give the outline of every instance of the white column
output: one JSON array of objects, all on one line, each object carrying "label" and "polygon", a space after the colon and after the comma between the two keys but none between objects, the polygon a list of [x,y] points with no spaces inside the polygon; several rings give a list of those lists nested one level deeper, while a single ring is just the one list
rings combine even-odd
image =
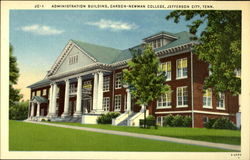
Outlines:
[{"label": "white column", "polygon": [[56,97],[57,99],[57,91],[56,93],[57,89],[57,85],[55,82],[53,85],[53,92],[52,99],[51,112],[51,116],[53,116],[51,117],[56,116],[56,103],[57,105],[56,101],[57,103]]},{"label": "white column", "polygon": [[93,110],[95,111],[97,108],[97,102],[98,98],[97,94],[98,90],[98,74],[96,73],[94,73],[94,81],[93,96]]},{"label": "white column", "polygon": [[50,84],[49,97],[49,102],[48,109],[47,113],[48,111],[47,116],[50,116],[51,112],[52,104],[52,100],[53,88],[53,84]]},{"label": "white column", "polygon": [[82,114],[81,109],[81,102],[82,94],[81,96],[82,92],[82,78],[80,77],[78,77],[77,92],[76,108],[76,110],[74,114],[75,117],[77,117],[81,115]]},{"label": "white column", "polygon": [[127,111],[131,111],[131,94],[129,89],[126,89],[127,93]]},{"label": "white column", "polygon": [[103,72],[99,72],[98,75],[99,73],[98,84],[98,95],[97,110],[99,111],[103,111]]},{"label": "white column", "polygon": [[62,117],[64,117],[68,116],[69,102],[69,87],[70,85],[69,80],[65,80],[65,92],[64,107],[64,111],[62,115]]},{"label": "white column", "polygon": [[37,112],[36,117],[39,117],[40,115],[40,103],[37,103]]},{"label": "white column", "polygon": [[30,117],[33,117],[34,115],[34,103],[32,102],[31,108],[31,112]]}]

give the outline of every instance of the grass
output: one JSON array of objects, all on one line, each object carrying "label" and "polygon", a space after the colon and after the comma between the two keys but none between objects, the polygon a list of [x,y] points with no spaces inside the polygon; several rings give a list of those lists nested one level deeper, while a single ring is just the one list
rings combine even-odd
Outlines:
[{"label": "grass", "polygon": [[129,132],[146,134],[155,135],[165,136],[179,138],[197,140],[210,142],[219,143],[238,145],[241,143],[240,132],[239,130],[228,130],[216,129],[196,128],[191,128],[171,127],[160,127],[157,129],[145,129],[136,127],[120,126],[104,125],[100,124],[96,125],[86,124],[75,123],[65,122],[49,122],[52,123],[56,123],[68,125],[79,126],[85,127],[96,128],[112,130]]},{"label": "grass", "polygon": [[199,146],[174,143],[145,139],[123,136],[106,134],[86,131],[64,128],[43,125],[35,124],[28,123],[19,121],[9,121],[9,150],[12,151],[162,151],[160,152],[171,151],[173,152],[178,151],[203,152],[225,152],[231,150],[226,150]]}]

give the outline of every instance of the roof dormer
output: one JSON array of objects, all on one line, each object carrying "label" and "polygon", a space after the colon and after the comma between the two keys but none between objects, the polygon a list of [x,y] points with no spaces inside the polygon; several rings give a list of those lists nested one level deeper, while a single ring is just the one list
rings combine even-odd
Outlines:
[{"label": "roof dormer", "polygon": [[158,33],[157,33],[148,37],[144,38],[143,41],[151,45],[153,49],[159,48],[166,45],[171,42],[179,38],[175,35],[174,34],[163,31]]}]

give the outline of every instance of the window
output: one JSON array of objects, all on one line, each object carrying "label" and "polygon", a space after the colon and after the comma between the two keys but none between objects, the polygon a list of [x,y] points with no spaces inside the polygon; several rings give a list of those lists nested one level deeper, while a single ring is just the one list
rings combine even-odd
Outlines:
[{"label": "window", "polygon": [[59,98],[60,88],[58,87],[56,87],[56,92],[57,98]]},{"label": "window", "polygon": [[212,91],[209,87],[209,89],[207,89],[203,95],[203,108],[212,108]]},{"label": "window", "polygon": [[118,73],[116,73],[115,78],[115,88],[117,89],[122,87],[122,81],[121,83],[122,77],[122,72]]},{"label": "window", "polygon": [[188,103],[188,95],[187,88],[186,86],[184,87],[178,87],[177,90],[177,107],[187,107]]},{"label": "window", "polygon": [[157,108],[171,108],[171,92],[166,93],[168,94],[162,95],[161,96],[158,100],[157,103]]},{"label": "window", "polygon": [[166,80],[168,80],[166,81],[171,80],[171,62],[169,61],[165,63],[161,63],[161,68],[165,71],[166,75]]},{"label": "window", "polygon": [[212,75],[212,67],[210,63],[208,67],[209,76]]},{"label": "window", "polygon": [[153,48],[157,48],[157,43],[155,39],[153,42]]},{"label": "window", "polygon": [[110,105],[110,98],[108,97],[103,97],[103,107],[104,111],[109,111]]},{"label": "window", "polygon": [[115,111],[120,111],[121,109],[121,95],[115,95]]},{"label": "window", "polygon": [[78,55],[72,55],[74,56],[70,56],[69,59],[69,65],[71,65],[77,63],[78,63]]},{"label": "window", "polygon": [[109,91],[110,81],[110,77],[108,76],[106,77],[104,77],[103,86],[103,92],[105,92]]},{"label": "window", "polygon": [[159,39],[158,38],[157,43],[158,48],[161,47],[161,40]]},{"label": "window", "polygon": [[74,84],[70,84],[69,91],[70,94],[72,94],[76,93],[77,89],[76,84],[72,83]]},{"label": "window", "polygon": [[187,78],[187,58],[182,58],[184,59],[178,59],[177,62],[177,77],[178,79],[183,78]]},{"label": "window", "polygon": [[41,96],[41,90],[38,90],[36,96]]},{"label": "window", "polygon": [[32,92],[32,97],[35,96],[35,91]]},{"label": "window", "polygon": [[[91,94],[92,92],[92,85],[90,79],[89,81],[85,81],[83,82],[82,93],[85,94]],[[75,86],[75,93],[77,89]]]},{"label": "window", "polygon": [[42,96],[46,96],[46,89],[43,89],[42,94]]},{"label": "window", "polygon": [[217,101],[217,109],[224,110],[225,110],[225,94],[223,93],[219,93],[219,95]]}]

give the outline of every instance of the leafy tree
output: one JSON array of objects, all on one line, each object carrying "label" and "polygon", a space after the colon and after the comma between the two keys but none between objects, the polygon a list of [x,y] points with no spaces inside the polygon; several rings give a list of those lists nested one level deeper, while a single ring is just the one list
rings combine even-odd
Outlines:
[{"label": "leafy tree", "polygon": [[159,60],[156,56],[152,48],[153,47],[151,47],[147,45],[143,51],[139,50],[132,50],[133,56],[132,60],[128,62],[128,69],[124,69],[123,72],[124,74],[123,81],[128,84],[131,89],[131,93],[135,99],[137,104],[141,105],[144,109],[144,126],[145,128],[146,120],[146,107],[153,101],[157,99],[163,94],[170,90],[169,86],[168,85],[164,85],[164,83],[166,79],[165,72],[163,72],[159,66]]},{"label": "leafy tree", "polygon": [[17,84],[18,79],[19,75],[19,70],[17,66],[17,62],[16,57],[13,56],[13,47],[10,43],[9,52],[9,106],[11,106],[15,105],[15,102],[18,102],[22,97],[22,95],[20,95],[20,90],[18,89],[13,88],[13,85]]},{"label": "leafy tree", "polygon": [[[221,92],[229,91],[235,94],[240,94],[241,90],[241,82],[240,78],[236,76],[236,71],[240,71],[241,67],[241,11],[211,11],[206,10],[200,11],[188,11],[190,10],[182,11],[172,11],[166,18],[167,20],[174,19],[174,23],[178,23],[183,16],[186,21],[192,21],[191,25],[188,26],[191,33],[196,35],[194,39],[198,40],[199,44],[194,47],[194,53],[198,55],[199,59],[200,59],[210,64],[211,75],[205,79],[204,89],[209,87],[213,87],[216,93]],[[197,35],[197,31],[202,25],[206,26],[199,36]]]},{"label": "leafy tree", "polygon": [[12,104],[9,108],[9,119],[14,120],[23,120],[27,118],[28,114],[28,110],[29,102],[27,101],[23,101],[21,102],[15,102],[13,106]]}]

